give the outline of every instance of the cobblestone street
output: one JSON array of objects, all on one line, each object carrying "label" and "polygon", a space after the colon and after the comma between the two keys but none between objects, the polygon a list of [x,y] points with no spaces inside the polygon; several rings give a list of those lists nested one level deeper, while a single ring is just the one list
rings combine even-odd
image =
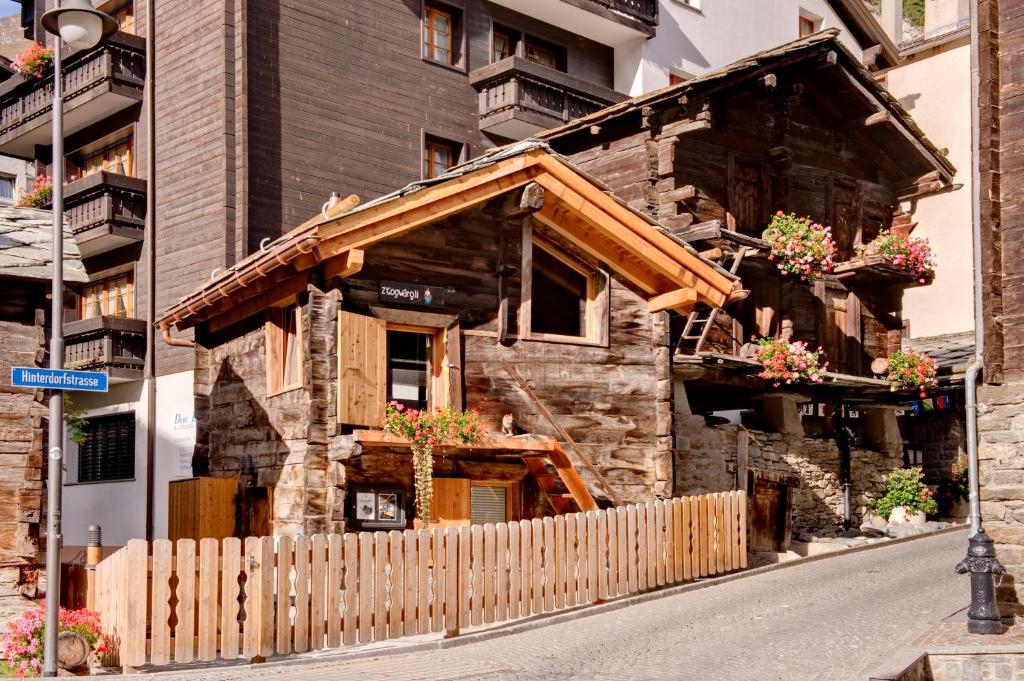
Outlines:
[{"label": "cobblestone street", "polygon": [[271,680],[306,681],[386,680],[390,681],[619,679],[845,681],[862,680],[882,655],[913,640],[927,623],[937,621],[966,606],[969,595],[966,578],[952,573],[966,547],[966,531],[960,531],[793,567],[510,636],[448,649],[345,661],[339,658],[294,664],[197,670],[186,674],[162,674],[161,678],[225,681]]}]

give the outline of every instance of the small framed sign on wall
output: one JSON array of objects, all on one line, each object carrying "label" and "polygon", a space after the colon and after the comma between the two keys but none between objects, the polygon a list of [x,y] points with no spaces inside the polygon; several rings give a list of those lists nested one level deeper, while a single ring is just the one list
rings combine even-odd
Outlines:
[{"label": "small framed sign on wall", "polygon": [[405,506],[405,493],[402,489],[387,487],[362,487],[354,490],[349,496],[349,519],[355,529],[387,529],[402,528],[406,527]]},{"label": "small framed sign on wall", "polygon": [[445,287],[395,282],[381,281],[379,287],[379,302],[432,307],[444,307]]}]

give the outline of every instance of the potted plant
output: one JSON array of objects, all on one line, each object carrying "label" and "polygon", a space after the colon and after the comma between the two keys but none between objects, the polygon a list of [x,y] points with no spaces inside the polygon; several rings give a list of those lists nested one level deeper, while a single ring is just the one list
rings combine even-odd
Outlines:
[{"label": "potted plant", "polygon": [[961,518],[967,515],[964,505],[969,496],[969,484],[967,461],[961,456],[954,461],[949,476],[942,479],[939,483],[936,497],[938,503],[940,516],[945,517]]},{"label": "potted plant", "polygon": [[917,277],[919,283],[926,283],[927,279],[934,273],[935,265],[933,252],[927,239],[909,236],[905,234],[888,230],[882,230],[877,237],[868,244],[857,247],[858,254],[862,256],[878,255],[884,258],[888,263]]},{"label": "potted plant", "polygon": [[30,181],[28,190],[22,193],[15,204],[19,207],[24,207],[43,208],[52,202],[52,179],[40,172],[34,180]]},{"label": "potted plant", "polygon": [[763,238],[771,244],[771,251],[768,258],[775,261],[780,273],[800,276],[801,280],[811,280],[819,278],[832,271],[836,248],[835,243],[831,236],[831,228],[812,221],[809,217],[797,217],[795,213],[785,213],[778,211],[773,217],[769,227],[763,232]]},{"label": "potted plant", "polygon": [[889,520],[894,510],[902,507],[905,511],[907,516],[916,515],[933,516],[938,513],[938,505],[934,497],[934,493],[922,482],[923,472],[919,466],[910,468],[893,470],[885,477],[885,493],[880,497],[872,500],[869,505],[870,509],[883,519]]},{"label": "potted plant", "polygon": [[[0,673],[6,672],[17,677],[40,676],[42,665],[45,616],[44,603],[38,608],[25,611],[19,619],[8,622],[6,631],[0,634],[0,659],[5,669],[0,668]],[[101,629],[99,613],[85,609],[73,610],[59,608],[59,631],[62,635],[66,633],[81,638],[93,654],[100,655],[111,650],[110,642]],[[60,660],[60,664],[67,664],[65,660]]]},{"label": "potted plant", "polygon": [[808,349],[806,342],[800,341],[790,341],[763,337],[753,339],[755,350],[754,358],[762,364],[762,370],[757,376],[767,381],[771,381],[775,388],[784,384],[805,383],[822,383],[822,374],[828,366],[820,363],[821,348],[813,352]]},{"label": "potted plant", "polygon": [[927,389],[937,385],[937,362],[926,353],[917,351],[912,348],[890,353],[888,359],[888,371],[887,378],[893,391],[901,389],[915,389],[920,391],[921,398],[925,396]]},{"label": "potted plant", "polygon": [[20,74],[27,79],[36,78],[40,79],[46,77],[52,71],[54,54],[52,49],[44,47],[36,42],[17,53],[11,63],[12,67]]},{"label": "potted plant", "polygon": [[426,411],[406,408],[403,404],[393,401],[386,404],[384,430],[409,441],[412,445],[416,514],[420,522],[425,525],[431,521],[430,507],[432,496],[433,447],[446,444],[470,444],[478,440],[482,433],[477,410],[460,411],[447,407]]}]

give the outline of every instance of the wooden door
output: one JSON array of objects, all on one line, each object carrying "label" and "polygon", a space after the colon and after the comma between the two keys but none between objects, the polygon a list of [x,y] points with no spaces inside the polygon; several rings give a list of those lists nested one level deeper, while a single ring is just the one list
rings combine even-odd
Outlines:
[{"label": "wooden door", "polygon": [[728,199],[727,226],[730,230],[753,236],[760,237],[767,224],[765,205],[768,196],[767,175],[761,161],[732,153],[729,158]]},{"label": "wooden door", "polygon": [[836,263],[852,259],[854,245],[860,241],[861,235],[861,229],[862,201],[860,189],[855,183],[835,179],[831,184],[831,220],[832,234],[836,244]]},{"label": "wooden door", "polygon": [[756,475],[752,470],[748,489],[750,502],[750,535],[751,539],[750,552],[782,552],[787,550],[791,539],[792,486],[780,481],[768,480]]},{"label": "wooden door", "polygon": [[434,478],[432,482],[433,496],[431,503],[432,526],[439,527],[448,527],[469,526],[471,522],[471,487],[469,478]]},{"label": "wooden door", "polygon": [[385,320],[339,310],[338,318],[338,423],[379,429],[383,422],[387,390],[386,367],[387,340]]}]

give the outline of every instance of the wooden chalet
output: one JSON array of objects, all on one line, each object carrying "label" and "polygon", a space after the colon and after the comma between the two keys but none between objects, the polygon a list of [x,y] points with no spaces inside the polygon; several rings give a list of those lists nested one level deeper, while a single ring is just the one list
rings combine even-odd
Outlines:
[{"label": "wooden chalet", "polygon": [[[393,399],[414,408],[478,408],[489,436],[471,446],[436,449],[433,514],[440,523],[499,521],[595,507],[594,496],[617,502],[647,499],[672,492],[671,364],[666,309],[686,316],[697,304],[717,308],[744,294],[737,278],[706,259],[647,214],[629,207],[542,142],[529,141],[491,152],[432,180],[425,180],[359,207],[355,198],[327,204],[321,214],[224,272],[168,310],[158,323],[169,343],[188,344],[174,332],[194,329],[197,439],[193,462],[196,474],[239,479],[246,488],[267,488],[271,508],[268,532],[286,533],[411,527],[413,514],[413,476],[409,444],[381,431],[385,403]],[[501,432],[505,415],[512,414],[515,433]]]},{"label": "wooden chalet", "polygon": [[[870,371],[873,361],[901,348],[901,292],[922,282],[874,257],[858,257],[857,245],[868,244],[883,228],[911,232],[916,200],[931,193],[953,190],[954,168],[885,89],[841,44],[832,29],[764,52],[688,81],[615,105],[539,136],[634,207],[741,278],[750,295],[719,308],[698,305],[691,314],[672,314],[670,345],[673,353],[676,493],[723,489],[729,484],[750,487],[755,506],[776,532],[774,517],[786,517],[803,529],[855,520],[889,468],[902,465],[902,444],[892,405],[907,399]],[[781,274],[768,257],[769,245],[761,235],[778,210],[806,215],[832,227],[838,250],[834,274],[812,283]],[[763,336],[800,340],[822,348],[829,364],[824,383],[783,392],[756,376],[762,368],[752,357],[750,339]],[[789,525],[778,524],[779,535],[759,545],[780,545]],[[838,439],[837,413],[853,436]],[[792,503],[795,516],[775,508]],[[768,479],[764,491],[754,484]]]}]

